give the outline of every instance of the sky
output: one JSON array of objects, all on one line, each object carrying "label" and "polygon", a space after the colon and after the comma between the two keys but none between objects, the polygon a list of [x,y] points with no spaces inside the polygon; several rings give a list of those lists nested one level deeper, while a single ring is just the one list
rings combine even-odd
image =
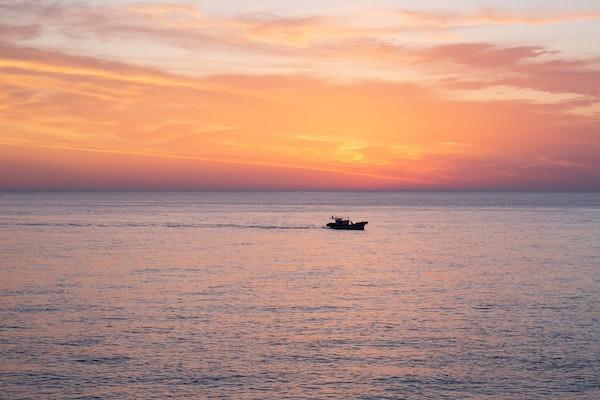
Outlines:
[{"label": "sky", "polygon": [[600,190],[600,1],[444,1],[356,0],[252,1],[214,0],[148,1],[0,0],[0,189],[296,189],[303,190],[336,189],[397,190],[470,189]]}]

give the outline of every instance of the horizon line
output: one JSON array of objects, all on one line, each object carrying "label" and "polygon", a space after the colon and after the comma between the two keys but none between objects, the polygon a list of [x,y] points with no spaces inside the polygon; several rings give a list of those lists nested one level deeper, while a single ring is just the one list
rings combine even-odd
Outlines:
[{"label": "horizon line", "polygon": [[600,192],[600,188],[524,188],[520,187],[504,188],[405,188],[383,189],[348,188],[334,189],[319,189],[311,188],[307,189],[291,188],[243,188],[239,189],[231,188],[0,188],[0,193],[38,192],[53,192],[57,193],[74,192],[144,192],[153,193],[186,192],[190,193],[197,192],[250,193],[257,192],[284,192],[307,193],[320,192],[325,193],[329,192],[333,193],[337,192],[372,193],[416,193],[420,192],[425,193],[478,192],[486,192],[490,193],[499,192],[537,192],[541,193],[548,192]]}]

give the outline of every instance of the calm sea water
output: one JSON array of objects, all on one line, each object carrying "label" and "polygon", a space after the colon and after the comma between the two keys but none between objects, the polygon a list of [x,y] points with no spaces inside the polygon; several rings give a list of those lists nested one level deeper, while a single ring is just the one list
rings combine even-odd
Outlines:
[{"label": "calm sea water", "polygon": [[[68,398],[399,399],[600,399],[600,193],[292,193],[0,193],[0,398]],[[333,231],[321,228],[333,212],[369,222],[365,232]]]}]

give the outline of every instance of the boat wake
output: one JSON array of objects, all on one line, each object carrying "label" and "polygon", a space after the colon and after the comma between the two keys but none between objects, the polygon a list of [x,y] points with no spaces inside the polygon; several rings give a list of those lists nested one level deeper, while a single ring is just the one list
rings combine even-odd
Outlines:
[{"label": "boat wake", "polygon": [[236,224],[220,223],[219,224],[201,223],[194,224],[176,223],[111,223],[85,223],[63,222],[17,222],[15,223],[0,223],[0,226],[46,227],[84,228],[90,227],[109,228],[149,228],[153,227],[174,228],[195,228],[202,229],[211,228],[216,229],[223,228],[246,229],[281,230],[296,230],[315,229],[320,227],[312,225],[295,226],[279,225]]}]

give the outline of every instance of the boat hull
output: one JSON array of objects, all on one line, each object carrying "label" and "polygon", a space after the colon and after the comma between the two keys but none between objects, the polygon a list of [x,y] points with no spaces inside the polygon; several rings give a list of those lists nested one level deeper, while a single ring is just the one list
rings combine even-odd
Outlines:
[{"label": "boat hull", "polygon": [[365,225],[369,222],[359,222],[355,223],[346,225],[342,225],[334,223],[329,223],[328,222],[327,227],[331,229],[342,230],[365,230]]}]

